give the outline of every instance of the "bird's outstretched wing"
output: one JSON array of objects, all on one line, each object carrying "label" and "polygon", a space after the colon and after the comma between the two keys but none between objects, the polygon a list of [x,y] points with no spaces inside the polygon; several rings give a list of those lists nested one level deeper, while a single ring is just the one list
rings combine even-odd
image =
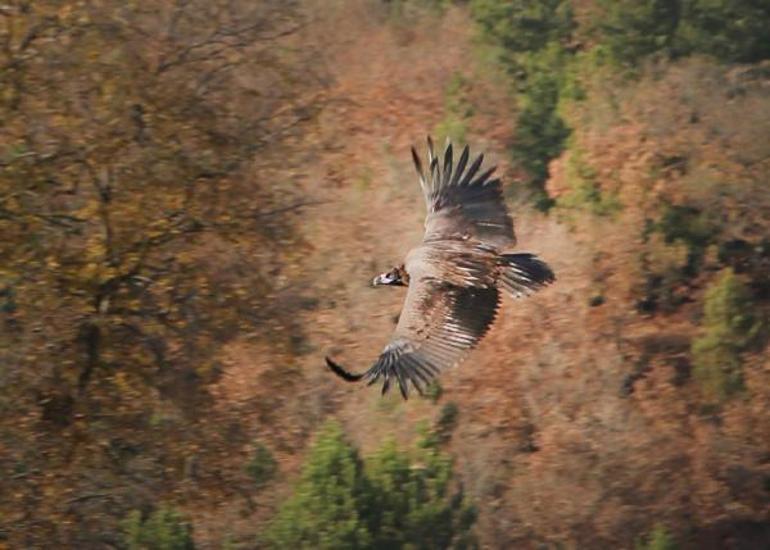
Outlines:
[{"label": "bird's outstretched wing", "polygon": [[[494,285],[474,286],[464,286],[440,280],[429,274],[432,270],[426,270],[421,276],[419,269],[413,267],[407,294],[393,338],[370,369],[360,374],[350,373],[327,356],[327,365],[339,376],[348,381],[366,380],[370,385],[383,380],[382,393],[387,392],[392,382],[396,381],[403,397],[407,399],[410,383],[421,394],[430,381],[443,370],[456,364],[482,339],[495,319],[500,299],[499,291]],[[470,254],[463,259],[471,269],[480,272],[487,269],[483,257],[475,258]],[[422,258],[416,261],[423,263],[427,260]]]},{"label": "bird's outstretched wing", "polygon": [[361,373],[351,373],[330,358],[326,358],[328,368],[347,381],[383,382],[382,393],[387,392],[393,381],[397,383],[403,397],[407,398],[410,384],[421,392],[440,371],[456,364],[482,339],[495,319],[499,304],[498,276],[505,288],[515,295],[525,295],[551,282],[554,277],[549,267],[531,254],[499,254],[502,250],[515,244],[513,223],[505,204],[500,180],[491,178],[494,168],[479,173],[483,159],[481,154],[468,168],[469,148],[464,148],[455,166],[451,144],[447,145],[442,164],[435,155],[432,140],[428,137],[428,174],[424,172],[419,157],[413,148],[412,153],[428,208],[423,244],[408,255],[405,266],[410,278],[408,291],[393,338],[370,369]]},{"label": "bird's outstretched wing", "polygon": [[444,153],[443,163],[435,154],[432,139],[428,137],[428,168],[426,174],[416,150],[412,148],[413,161],[419,176],[428,211],[426,219],[424,242],[452,239],[471,239],[499,249],[513,246],[515,242],[513,222],[505,204],[500,180],[492,177],[495,167],[480,172],[484,156],[480,154],[468,167],[469,147],[465,146],[456,165],[453,159],[453,147],[449,142]]}]

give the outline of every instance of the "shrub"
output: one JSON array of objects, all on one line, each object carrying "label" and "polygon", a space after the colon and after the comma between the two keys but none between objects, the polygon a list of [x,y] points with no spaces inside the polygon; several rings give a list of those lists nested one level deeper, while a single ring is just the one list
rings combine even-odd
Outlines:
[{"label": "shrub", "polygon": [[638,304],[639,310],[651,312],[659,308],[668,312],[674,311],[680,306],[691,299],[689,286],[693,278],[700,273],[708,247],[716,243],[721,231],[720,225],[713,221],[713,216],[703,210],[687,205],[677,205],[663,204],[661,216],[656,220],[648,220],[642,235],[645,242],[645,251],[641,258],[641,262],[644,273],[644,297]]},{"label": "shrub", "polygon": [[754,341],[760,329],[760,324],[754,312],[752,296],[749,290],[731,268],[726,268],[708,289],[705,296],[704,309],[703,334],[693,341],[692,349],[694,373],[708,399],[712,401],[722,401],[742,388],[742,362],[741,355]]},{"label": "shrub", "polygon": [[442,15],[451,3],[451,0],[388,0],[387,5],[388,13],[393,21],[405,24],[413,23],[412,19],[416,16],[425,13],[431,13],[438,16]]},{"label": "shrub", "polygon": [[663,236],[666,243],[680,242],[687,247],[687,260],[684,268],[686,276],[693,276],[697,274],[707,246],[715,242],[719,232],[719,227],[710,221],[707,214],[696,208],[684,205],[666,205],[656,228]]},{"label": "shrub", "polygon": [[435,430],[440,442],[444,442],[448,441],[457,425],[459,413],[459,407],[453,402],[449,402],[443,406],[438,417]]},{"label": "shrub", "polygon": [[573,145],[570,149],[566,162],[566,178],[570,190],[557,200],[558,206],[568,209],[584,210],[598,216],[609,216],[621,209],[621,205],[615,193],[603,192],[598,184],[596,170],[583,158],[583,154],[580,148]]},{"label": "shrub", "polygon": [[648,536],[646,542],[639,543],[635,546],[637,550],[677,550],[678,547],[673,538],[668,532],[666,528],[661,525],[656,525]]},{"label": "shrub", "polygon": [[671,313],[689,300],[689,290],[684,286],[686,282],[679,267],[675,265],[670,265],[663,268],[662,272],[649,272],[645,274],[642,286],[643,298],[637,302],[637,309],[643,313],[652,313],[659,309],[664,312]]},{"label": "shrub", "polygon": [[429,400],[433,403],[437,403],[443,394],[443,388],[440,383],[439,380],[434,378],[430,382],[425,389],[424,393],[424,397]]},{"label": "shrub", "polygon": [[468,83],[466,79],[459,74],[455,74],[450,81],[445,91],[445,114],[444,119],[440,122],[435,131],[439,144],[448,137],[457,144],[466,142],[467,124],[467,119],[473,115],[473,108],[467,96],[468,92]]},{"label": "shrub", "polygon": [[277,465],[275,460],[270,450],[261,443],[257,443],[253,456],[251,460],[246,467],[247,472],[259,488],[272,479],[275,473]]},{"label": "shrub", "polygon": [[153,512],[147,517],[143,518],[141,512],[137,510],[132,511],[123,521],[123,540],[126,547],[130,550],[193,550],[195,547],[192,536],[192,528],[188,521],[174,508],[162,506]]}]

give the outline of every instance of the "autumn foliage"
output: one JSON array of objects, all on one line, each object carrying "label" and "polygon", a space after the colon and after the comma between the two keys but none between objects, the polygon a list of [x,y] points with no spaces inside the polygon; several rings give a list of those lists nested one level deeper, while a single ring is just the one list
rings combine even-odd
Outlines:
[{"label": "autumn foliage", "polygon": [[[0,5],[0,413],[0,548],[488,547],[493,548],[760,548],[770,537],[768,509],[770,418],[770,254],[768,9],[755,1],[384,1],[163,0],[158,2],[13,0]],[[554,266],[558,282],[524,301],[505,300],[494,329],[463,365],[444,374],[427,397],[405,403],[343,384],[322,369],[328,351],[362,368],[386,345],[404,293],[367,288],[372,276],[399,262],[422,235],[423,206],[407,152],[429,132],[469,143],[497,164],[514,217],[520,250],[534,252]]]}]

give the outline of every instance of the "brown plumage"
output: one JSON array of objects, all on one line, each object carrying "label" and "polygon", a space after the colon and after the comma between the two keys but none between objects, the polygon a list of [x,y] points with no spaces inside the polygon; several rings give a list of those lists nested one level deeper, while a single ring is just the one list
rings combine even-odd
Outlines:
[{"label": "brown plumage", "polygon": [[515,244],[513,224],[504,201],[500,179],[491,179],[494,168],[479,173],[483,160],[480,154],[468,168],[469,150],[467,145],[454,165],[452,144],[447,145],[442,163],[435,155],[432,140],[428,137],[428,172],[424,171],[418,153],[412,147],[412,154],[428,208],[423,243],[408,253],[403,264],[375,278],[373,284],[409,286],[397,327],[390,342],[370,369],[360,374],[351,373],[328,357],[325,361],[331,370],[347,381],[367,380],[370,385],[382,379],[382,393],[387,392],[392,382],[397,381],[402,397],[407,398],[410,384],[420,392],[444,369],[458,363],[480,341],[494,321],[500,302],[500,286],[516,297],[527,295],[554,281],[554,275],[548,266],[531,253],[505,254],[503,250]]}]

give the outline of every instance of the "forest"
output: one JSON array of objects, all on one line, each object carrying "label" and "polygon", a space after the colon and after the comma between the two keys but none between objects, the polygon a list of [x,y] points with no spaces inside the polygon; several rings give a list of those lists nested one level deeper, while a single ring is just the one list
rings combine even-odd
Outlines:
[{"label": "forest", "polygon": [[[101,548],[141,550],[288,548],[756,549],[770,546],[770,35],[770,3],[757,0],[6,0],[0,4],[0,549]],[[323,364],[329,354],[362,371],[388,343],[405,296],[401,289],[371,289],[372,277],[396,265],[422,238],[425,207],[408,149],[423,150],[426,135],[483,153],[497,167],[519,239],[515,250],[535,253],[554,268],[556,283],[523,300],[505,299],[493,329],[468,359],[410,399],[339,381]]]}]

